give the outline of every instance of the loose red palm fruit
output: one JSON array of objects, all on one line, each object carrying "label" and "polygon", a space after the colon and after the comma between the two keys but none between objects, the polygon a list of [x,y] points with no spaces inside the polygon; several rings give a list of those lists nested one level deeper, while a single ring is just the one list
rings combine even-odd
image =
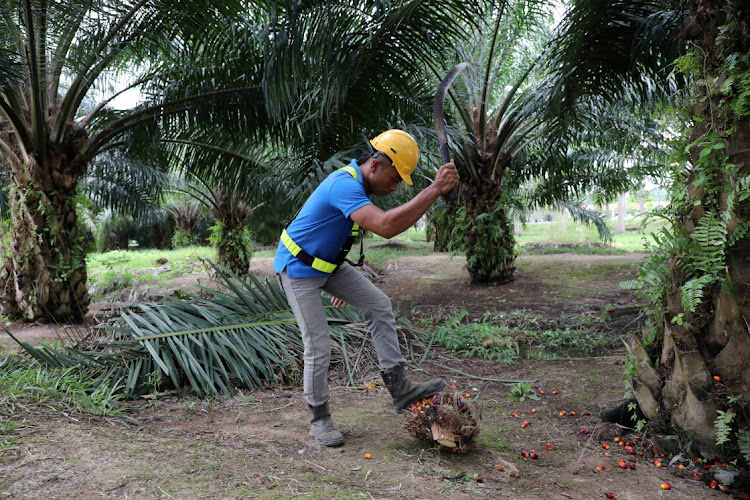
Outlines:
[{"label": "loose red palm fruit", "polygon": [[596,470],[600,471],[604,471],[604,467],[602,465],[598,465],[596,468]]},{"label": "loose red palm fruit", "polygon": [[669,490],[671,489],[671,485],[668,483],[662,483],[660,486],[661,489],[664,490]]},{"label": "loose red palm fruit", "polygon": [[718,484],[718,481],[714,479],[710,483],[710,487],[714,489],[717,488]]},{"label": "loose red palm fruit", "polygon": [[607,492],[605,496],[606,496],[607,499],[615,499],[615,494],[612,492]]},{"label": "loose red palm fruit", "polygon": [[529,457],[532,459],[536,459],[538,458],[538,454],[533,450],[532,449],[529,453]]},{"label": "loose red palm fruit", "polygon": [[553,447],[551,443],[547,443],[546,445],[546,449],[548,450],[552,450]]},{"label": "loose red palm fruit", "polygon": [[521,453],[522,457],[527,458],[529,455],[530,454],[526,451],[522,451]]},{"label": "loose red palm fruit", "polygon": [[701,479],[701,475],[699,473],[695,472],[693,472],[692,475],[693,478],[699,480]]},{"label": "loose red palm fruit", "polygon": [[658,460],[654,460],[653,462],[656,467],[661,467],[662,464],[660,460],[656,459]]},{"label": "loose red palm fruit", "polygon": [[475,480],[476,480],[477,483],[483,483],[483,476],[477,476]]},{"label": "loose red palm fruit", "polygon": [[609,447],[611,446],[607,443],[602,443],[602,448],[607,449],[611,448]]},{"label": "loose red palm fruit", "polygon": [[365,453],[364,456],[365,459],[371,459],[371,454],[368,452],[369,453]]}]

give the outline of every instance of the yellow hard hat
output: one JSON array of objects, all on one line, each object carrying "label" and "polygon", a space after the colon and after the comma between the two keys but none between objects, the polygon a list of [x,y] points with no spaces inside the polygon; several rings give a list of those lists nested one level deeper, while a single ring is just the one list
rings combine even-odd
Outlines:
[{"label": "yellow hard hat", "polygon": [[412,185],[411,174],[416,167],[419,155],[419,148],[415,140],[411,135],[404,131],[396,129],[391,129],[382,133],[370,141],[370,144],[377,150],[387,155],[392,161],[396,169],[400,176],[406,184]]}]

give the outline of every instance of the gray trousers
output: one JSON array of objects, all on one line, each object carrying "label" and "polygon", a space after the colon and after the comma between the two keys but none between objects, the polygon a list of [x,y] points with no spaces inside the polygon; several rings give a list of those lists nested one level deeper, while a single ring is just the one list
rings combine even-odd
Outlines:
[{"label": "gray trousers", "polygon": [[321,290],[354,306],[364,317],[372,338],[381,370],[387,370],[406,363],[399,346],[395,323],[395,319],[390,300],[387,296],[358,271],[347,263],[343,263],[332,275],[316,278],[290,278],[285,270],[280,277],[285,294],[301,330],[304,347],[304,373],[303,377],[304,397],[309,405],[318,406],[328,402],[330,395],[327,377],[331,353],[329,329],[322,303]]}]

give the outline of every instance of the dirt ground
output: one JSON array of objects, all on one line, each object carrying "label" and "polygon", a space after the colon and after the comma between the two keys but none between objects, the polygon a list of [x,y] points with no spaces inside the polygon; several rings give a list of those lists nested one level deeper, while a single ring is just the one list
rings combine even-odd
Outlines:
[{"label": "dirt ground", "polygon": [[[599,422],[598,413],[618,405],[624,398],[624,352],[619,348],[599,357],[542,361],[524,360],[508,365],[457,357],[434,347],[423,367],[427,373],[410,372],[417,381],[438,375],[456,386],[455,392],[475,396],[482,407],[482,425],[477,447],[466,454],[440,452],[411,436],[404,428],[407,416],[394,414],[387,391],[333,387],[331,403],[334,421],[347,439],[344,447],[329,449],[317,446],[309,435],[308,413],[300,388],[271,387],[263,391],[243,392],[220,403],[169,395],[127,402],[128,418],[101,418],[61,412],[51,407],[13,408],[16,427],[10,434],[20,440],[0,453],[0,499],[144,499],[407,498],[596,499],[612,492],[617,499],[696,499],[725,498],[724,494],[706,485],[710,478],[692,479],[694,469],[669,466],[670,455],[661,458],[662,467],[654,466],[649,434],[640,437],[627,429]],[[515,281],[500,287],[471,287],[462,259],[438,255],[394,259],[381,270],[380,287],[392,298],[395,309],[408,318],[445,316],[465,308],[476,319],[488,312],[496,316],[524,308],[550,318],[565,315],[608,316],[613,335],[625,335],[638,325],[637,305],[631,293],[619,289],[618,282],[633,278],[645,255],[598,256],[570,254],[520,257]],[[24,340],[36,343],[71,334],[49,326],[12,324],[7,327]],[[512,385],[486,379],[531,380],[538,387],[539,399],[520,402],[510,396]],[[171,282],[170,287],[188,289],[203,277],[192,275]],[[270,275],[270,259],[254,259],[252,272]],[[618,436],[633,443],[634,455],[613,440]],[[534,449],[538,459],[521,457]],[[671,485],[670,491],[659,488],[666,481]],[[617,465],[622,458],[627,468]]]}]

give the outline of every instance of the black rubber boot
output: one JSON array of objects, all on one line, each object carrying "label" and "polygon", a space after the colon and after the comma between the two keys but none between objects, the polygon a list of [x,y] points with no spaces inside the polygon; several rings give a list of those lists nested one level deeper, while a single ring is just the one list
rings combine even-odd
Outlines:
[{"label": "black rubber boot", "polygon": [[396,367],[380,373],[386,386],[392,397],[395,409],[397,413],[401,413],[413,403],[420,400],[431,396],[442,391],[446,385],[445,381],[441,379],[433,379],[423,383],[412,383],[407,376],[403,364]]},{"label": "black rubber boot", "polygon": [[311,426],[310,433],[316,440],[319,445],[329,447],[336,447],[344,444],[344,439],[342,434],[333,425],[330,415],[328,404],[327,402],[322,405],[315,407],[308,405],[311,413]]},{"label": "black rubber boot", "polygon": [[[615,423],[625,427],[634,427],[639,420],[647,420],[647,417],[643,413],[638,404],[636,399],[633,398],[628,400],[616,407],[610,410],[602,411],[600,415],[602,422]],[[631,410],[629,407],[631,404],[635,404],[635,408]]]}]

